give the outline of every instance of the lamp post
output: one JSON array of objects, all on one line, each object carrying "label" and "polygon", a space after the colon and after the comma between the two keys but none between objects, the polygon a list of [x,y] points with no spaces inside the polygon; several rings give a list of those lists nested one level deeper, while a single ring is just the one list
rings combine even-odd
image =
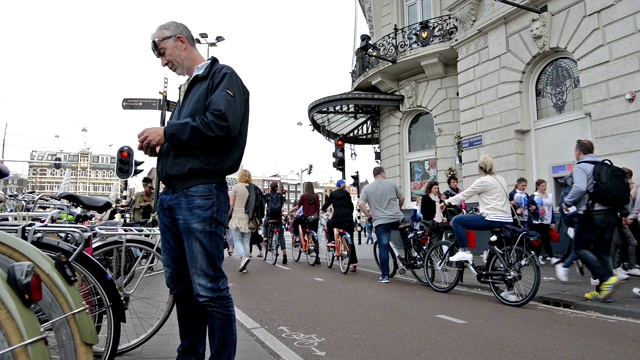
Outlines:
[{"label": "lamp post", "polygon": [[201,45],[203,44],[207,44],[207,60],[209,57],[209,49],[212,47],[217,47],[217,43],[221,42],[225,40],[225,38],[221,36],[216,36],[215,40],[213,42],[209,42],[208,39],[208,34],[206,33],[199,33],[199,38],[196,38],[195,41],[196,43]]}]

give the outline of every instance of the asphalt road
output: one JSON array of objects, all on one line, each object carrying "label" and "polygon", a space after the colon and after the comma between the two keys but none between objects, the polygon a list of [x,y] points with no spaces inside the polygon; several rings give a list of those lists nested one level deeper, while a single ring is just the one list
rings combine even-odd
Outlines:
[{"label": "asphalt road", "polygon": [[451,358],[504,359],[508,358],[531,359],[550,356],[571,359],[594,357],[617,358],[632,358],[640,352],[640,321],[600,315],[548,306],[533,302],[521,308],[513,308],[500,304],[490,293],[459,288],[447,294],[439,294],[407,277],[395,276],[388,285],[376,282],[379,274],[372,258],[371,246],[358,246],[360,262],[357,273],[340,274],[336,264],[328,270],[321,252],[322,265],[309,266],[303,256],[298,263],[293,262],[289,253],[289,263],[283,266],[279,258],[276,267],[254,256],[246,273],[238,273],[240,262],[236,255],[226,258],[224,266],[230,281],[235,305],[242,313],[241,326],[268,334],[261,337],[263,343],[276,358],[295,359],[404,359]]}]

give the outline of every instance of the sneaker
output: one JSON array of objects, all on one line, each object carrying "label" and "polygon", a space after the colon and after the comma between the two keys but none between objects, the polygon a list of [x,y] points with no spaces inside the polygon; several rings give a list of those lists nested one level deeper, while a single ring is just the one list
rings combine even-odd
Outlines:
[{"label": "sneaker", "polygon": [[632,290],[632,292],[636,295],[640,296],[640,287],[634,287]]},{"label": "sneaker", "polygon": [[351,272],[356,272],[357,270],[357,264],[353,264],[352,267]]},{"label": "sneaker", "polygon": [[327,242],[326,246],[329,247],[335,247],[335,242],[331,241],[332,242]]},{"label": "sneaker", "polygon": [[508,301],[513,302],[517,301],[517,296],[515,293],[515,291],[510,291],[506,289],[499,295],[504,299]]},{"label": "sneaker", "polygon": [[257,256],[257,257],[262,258],[263,257],[263,253],[261,251]]},{"label": "sneaker", "polygon": [[564,282],[569,281],[569,276],[568,278],[569,270],[569,269],[564,267],[563,264],[560,263],[555,265],[556,275],[556,276],[559,280]]},{"label": "sneaker", "polygon": [[600,295],[604,300],[610,299],[617,289],[622,280],[618,277],[614,275],[600,285]]},{"label": "sneaker", "polygon": [[627,274],[629,275],[636,276],[640,276],[640,269],[634,268],[630,268],[632,269],[627,270]]},{"label": "sneaker", "polygon": [[601,293],[596,292],[598,291],[593,291],[588,293],[587,293],[584,295],[586,300],[592,301],[605,302],[611,302],[611,299],[607,299],[602,297]]},{"label": "sneaker", "polygon": [[378,282],[383,283],[389,283],[389,277],[387,276],[383,276],[381,275],[378,280]]},{"label": "sneaker", "polygon": [[590,280],[590,284],[593,286],[597,286],[600,285],[600,281],[597,279],[591,278]]},{"label": "sneaker", "polygon": [[472,261],[473,257],[473,256],[470,252],[462,251],[459,250],[456,254],[450,257],[449,256],[449,261],[453,262],[462,261]]},{"label": "sneaker", "polygon": [[541,256],[538,257],[540,264],[540,265],[544,265],[546,264],[543,257]]},{"label": "sneaker", "polygon": [[485,250],[482,255],[483,262],[486,264],[487,262],[489,251],[490,250]]},{"label": "sneaker", "polygon": [[286,253],[283,253],[282,264],[285,265],[286,265],[288,261],[287,262],[287,257]]},{"label": "sneaker", "polygon": [[552,257],[551,260],[551,264],[554,265],[559,262],[560,262],[560,259],[555,257]]},{"label": "sneaker", "polygon": [[242,273],[246,273],[249,272],[245,269],[246,270],[242,270]]},{"label": "sneaker", "polygon": [[247,265],[250,261],[250,258],[246,257],[245,259],[241,261],[241,265],[239,271],[242,272],[246,269]]},{"label": "sneaker", "polygon": [[319,258],[317,256],[315,262],[316,265],[320,265],[321,263]]},{"label": "sneaker", "polygon": [[629,276],[626,271],[622,270],[620,267],[613,270],[614,275],[618,277],[621,280],[625,280],[629,278]]}]

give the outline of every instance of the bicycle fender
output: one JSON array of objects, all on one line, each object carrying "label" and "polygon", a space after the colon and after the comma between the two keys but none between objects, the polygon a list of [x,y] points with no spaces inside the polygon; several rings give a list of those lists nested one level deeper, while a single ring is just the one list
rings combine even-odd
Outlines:
[{"label": "bicycle fender", "polygon": [[[53,260],[33,245],[21,239],[7,233],[0,232],[0,243],[1,243],[27,256],[29,260],[43,270],[54,282],[57,287],[63,295],[68,307],[73,311],[84,306],[82,296],[77,288],[68,284],[67,282],[56,269]],[[91,317],[88,311],[82,311],[72,315],[80,332],[82,341],[93,346],[98,343],[98,337]]]}]

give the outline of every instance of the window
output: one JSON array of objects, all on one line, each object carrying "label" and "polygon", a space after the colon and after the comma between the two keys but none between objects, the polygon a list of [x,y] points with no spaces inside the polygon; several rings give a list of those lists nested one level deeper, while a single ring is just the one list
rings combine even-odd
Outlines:
[{"label": "window", "polygon": [[424,150],[436,149],[436,136],[434,126],[434,120],[432,115],[428,113],[424,113],[415,117],[411,122],[409,126],[409,152],[414,152]]},{"label": "window", "polygon": [[433,18],[433,11],[432,0],[405,0],[405,7],[407,23],[406,26],[417,23],[421,21],[426,20]]},{"label": "window", "polygon": [[92,156],[92,162],[95,163],[99,163],[100,161],[100,160],[99,156]]},{"label": "window", "polygon": [[563,57],[552,61],[543,68],[537,79],[535,88],[536,100],[537,119],[539,120],[582,109],[582,100],[578,68],[577,63],[574,59]]},{"label": "window", "polygon": [[412,118],[407,127],[407,162],[406,164],[409,187],[411,190],[411,201],[416,201],[417,198],[423,195],[429,181],[433,180],[437,180],[437,163],[435,155],[436,145],[436,136],[433,116],[429,113],[424,113],[416,115]]}]

